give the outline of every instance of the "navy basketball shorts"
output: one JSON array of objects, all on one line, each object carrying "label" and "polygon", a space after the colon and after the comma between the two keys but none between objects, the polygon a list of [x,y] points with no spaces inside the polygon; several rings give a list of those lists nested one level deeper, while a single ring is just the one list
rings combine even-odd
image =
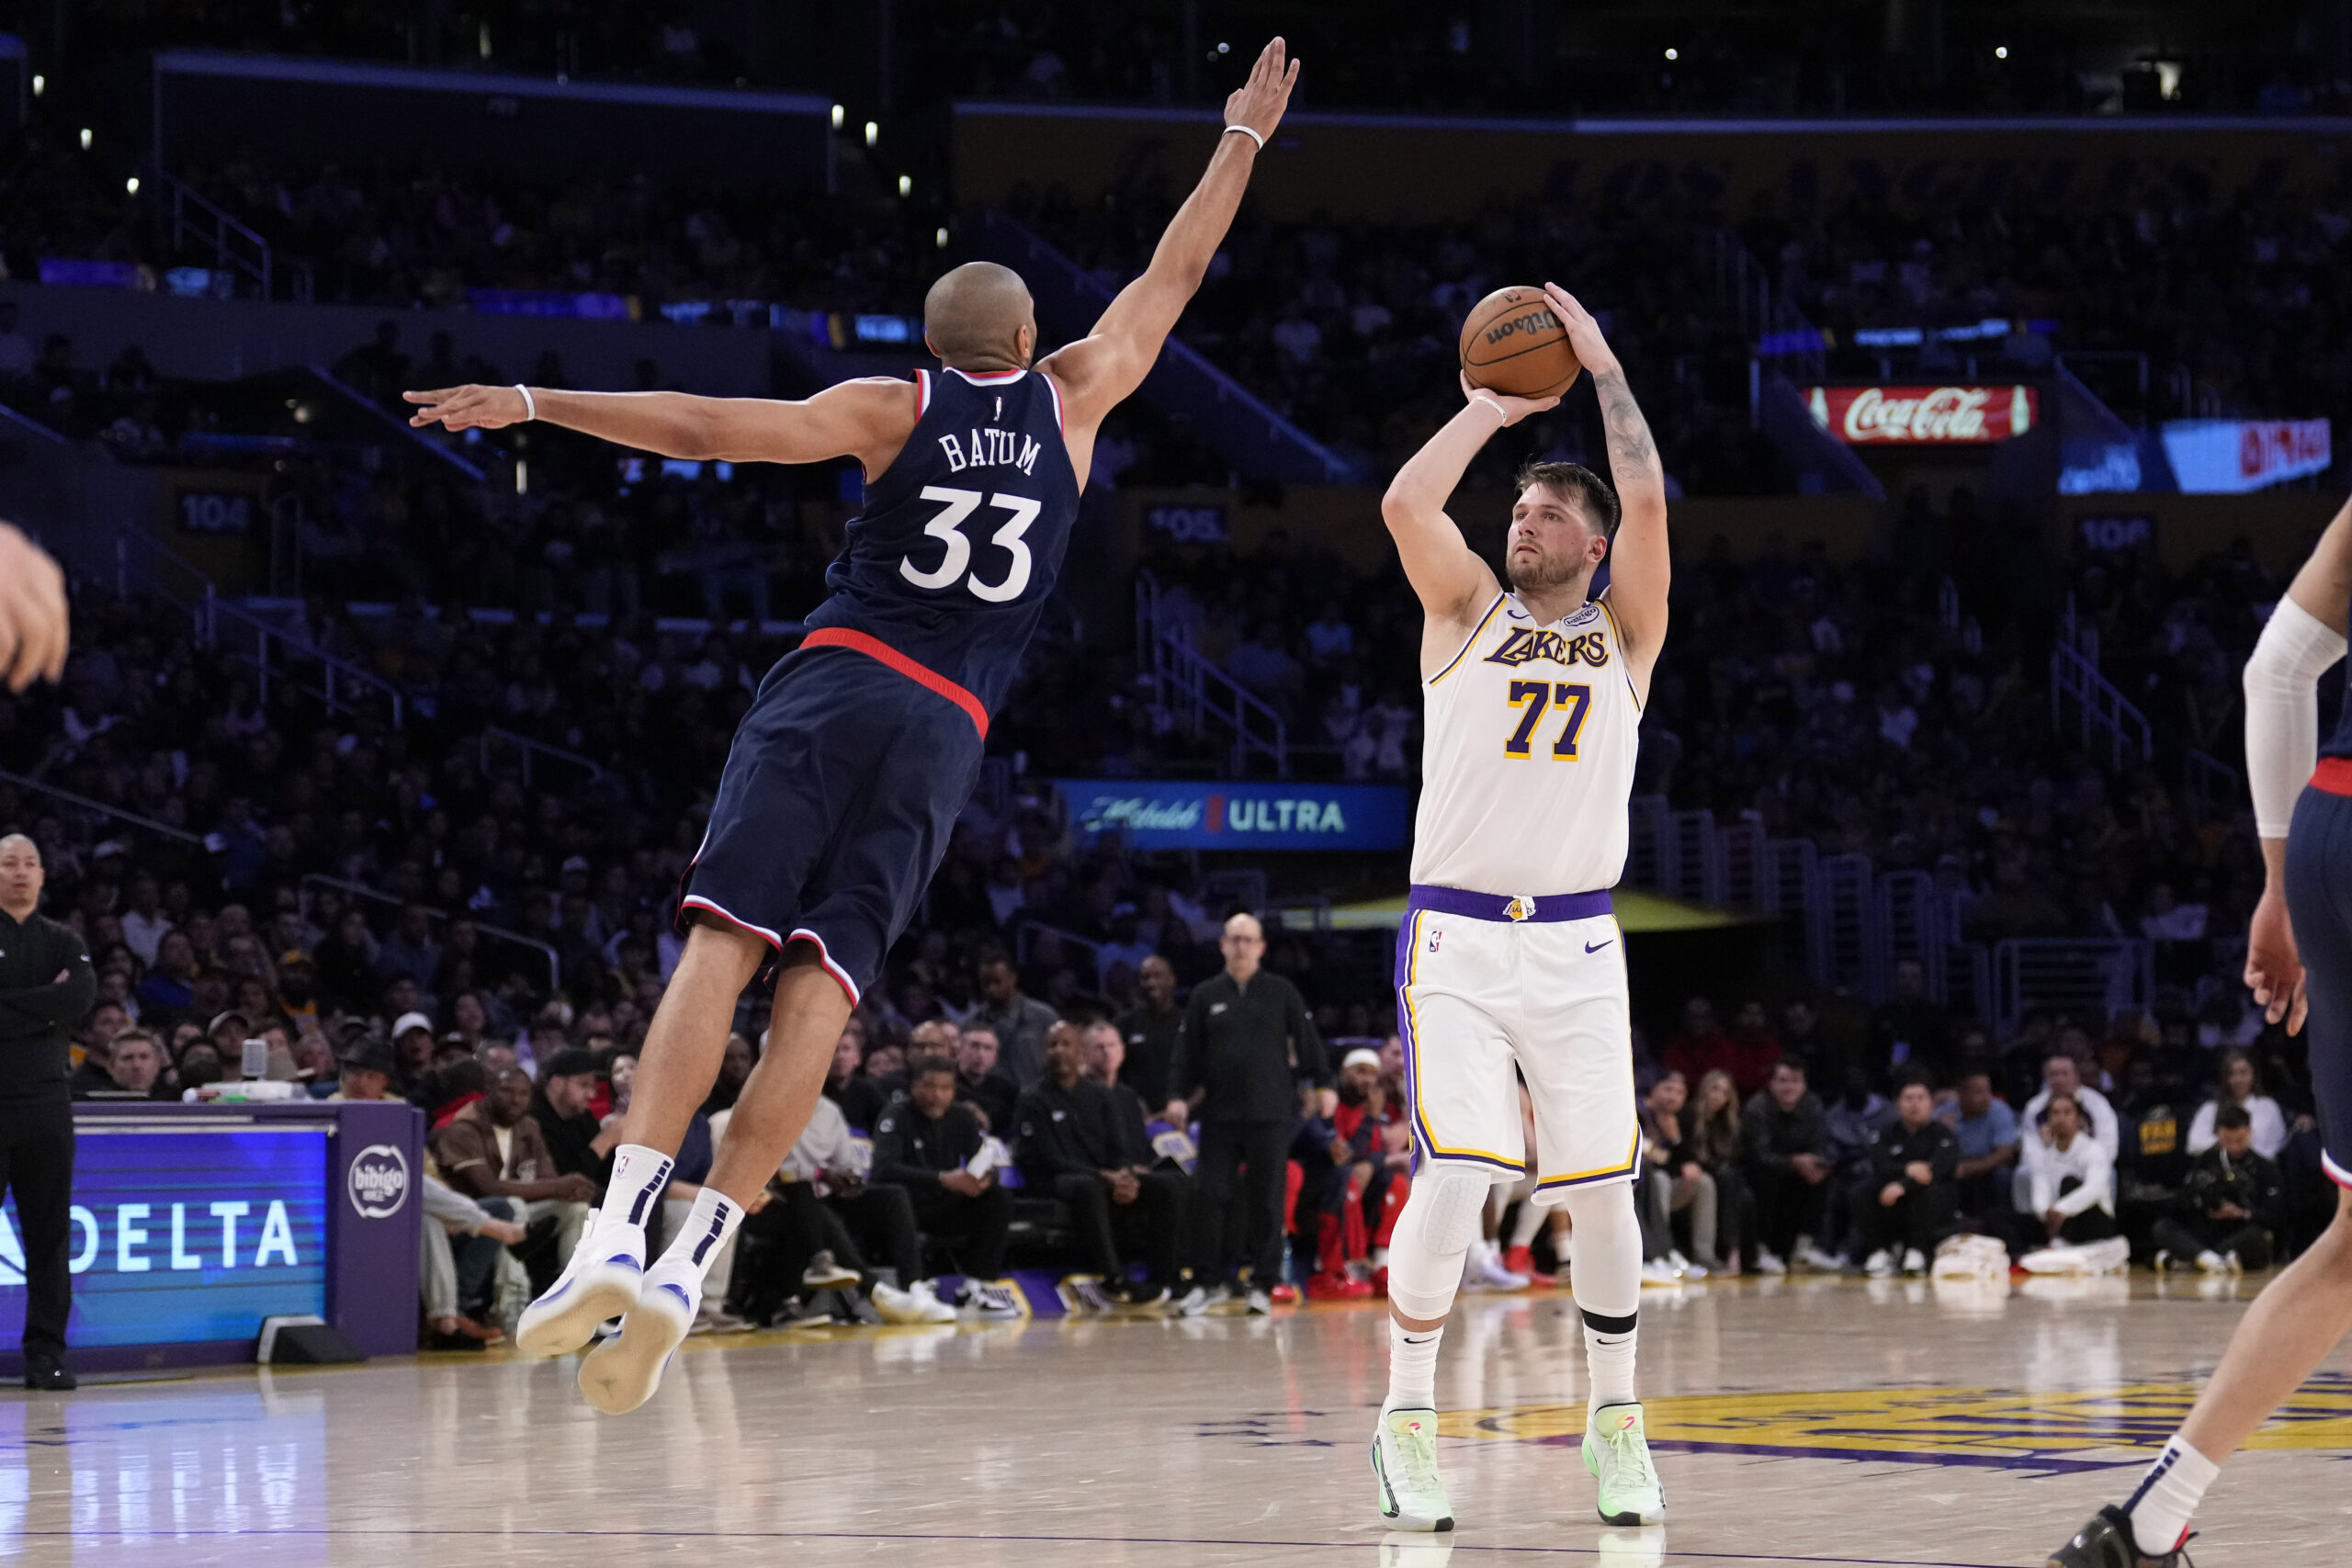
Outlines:
[{"label": "navy basketball shorts", "polygon": [[977,780],[984,748],[973,718],[956,703],[864,653],[842,647],[803,648],[785,656],[768,673],[736,733],[702,844],[684,880],[680,923],[702,919],[754,933],[781,953],[795,942],[808,942],[854,1004],[879,973],[888,948],[914,917]]},{"label": "navy basketball shorts", "polygon": [[2290,825],[2286,863],[2286,894],[2292,926],[2305,972],[2308,1000],[2307,1033],[2310,1070],[2324,1146],[2323,1160],[2327,1174],[2339,1185],[2352,1189],[2352,796],[2308,786],[2300,796]]}]

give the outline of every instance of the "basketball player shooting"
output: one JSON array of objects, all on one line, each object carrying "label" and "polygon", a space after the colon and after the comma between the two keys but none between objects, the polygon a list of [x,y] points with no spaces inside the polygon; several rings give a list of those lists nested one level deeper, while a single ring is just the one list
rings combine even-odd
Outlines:
[{"label": "basketball player shooting", "polygon": [[[798,402],[474,386],[410,394],[415,425],[493,429],[537,419],[665,457],[801,464],[856,457],[869,486],[806,639],[771,669],[738,730],[681,908],[687,945],[650,1027],[605,1200],[559,1280],[522,1314],[517,1344],[536,1355],[573,1351],[616,1314],[623,1325],[582,1359],[578,1381],[591,1405],[617,1415],[648,1400],[695,1315],[708,1267],[807,1123],[842,1026],[920,903],[978,773],[989,720],[1012,682],[1064,557],[1101,421],[1142,382],[1228,230],[1260,151],[1281,119],[1299,71],[1275,38],[1225,107],[1226,135],[1140,276],[1121,291],[1088,336],[1032,365],[1038,334],[1028,289],[1012,271],[975,262],[944,275],[924,301],[925,342],[944,373],[848,381]],[[649,1268],[642,1226],[696,1109],[714,1083],[739,996],[771,964],[776,969],[770,1051],[752,1073],[689,1221]],[[1002,1292],[967,1283],[967,1309],[1010,1311]],[[989,1179],[956,1170],[942,1179],[977,1193]]]},{"label": "basketball player shooting", "polygon": [[[1579,465],[1540,462],[1521,473],[1506,547],[1506,589],[1443,509],[1471,460],[1496,433],[1558,401],[1508,396],[1464,382],[1468,402],[1395,477],[1382,510],[1423,610],[1424,777],[1396,972],[1417,1172],[1389,1251],[1390,1380],[1371,1450],[1380,1511],[1397,1529],[1451,1529],[1454,1517],[1436,1465],[1434,1371],[1441,1338],[1490,1188],[1528,1172],[1514,1066],[1531,1090],[1541,1166],[1534,1202],[1566,1205],[1575,1228],[1574,1292],[1583,1318],[1591,1390],[1582,1451],[1609,1524],[1661,1523],[1664,1506],[1633,1384],[1642,1249],[1631,1189],[1639,1151],[1623,943],[1608,893],[1623,874],[1640,711],[1667,628],[1669,567],[1663,468],[1623,370],[1590,314],[1556,285],[1544,296],[1596,386],[1615,490]],[[1605,558],[1611,584],[1599,601],[1587,595]]]},{"label": "basketball player shooting", "polygon": [[2346,654],[2347,616],[2352,615],[2352,502],[2340,509],[2267,622],[2244,671],[2247,774],[2267,879],[2250,923],[2245,979],[2269,1022],[2297,1032],[2308,1025],[2311,1077],[2323,1134],[2323,1168],[2339,1188],[2337,1214],[2319,1240],[2260,1292],[2233,1332],[2216,1371],[2186,1419],[2123,1506],[2106,1506],[2048,1559],[2048,1568],[2182,1568],[2192,1514],[2224,1462],[2352,1331],[2352,700],[2346,700],[2329,740],[2319,742],[2318,680]]}]

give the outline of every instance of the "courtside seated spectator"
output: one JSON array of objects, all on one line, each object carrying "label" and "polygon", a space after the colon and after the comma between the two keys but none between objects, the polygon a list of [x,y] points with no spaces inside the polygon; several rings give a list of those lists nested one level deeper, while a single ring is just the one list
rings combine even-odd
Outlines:
[{"label": "courtside seated spectator", "polygon": [[111,1089],[93,1091],[96,1098],[174,1099],[161,1082],[164,1064],[163,1053],[153,1034],[143,1029],[132,1029],[115,1035],[109,1043],[107,1064]]},{"label": "courtside seated spectator", "polygon": [[956,1044],[957,1098],[976,1109],[989,1131],[1002,1137],[1012,1128],[1020,1088],[998,1067],[999,1043],[992,1030],[977,1026],[960,1032]]},{"label": "courtside seated spectator", "polygon": [[981,1158],[989,1140],[972,1108],[956,1103],[956,1069],[948,1062],[933,1060],[913,1079],[907,1100],[888,1107],[875,1126],[872,1181],[906,1188],[923,1235],[952,1245],[966,1278],[957,1303],[984,1317],[1004,1318],[1021,1315],[1008,1288],[992,1283],[1002,1274],[1012,1211],[1012,1195],[1002,1186],[990,1161]]},{"label": "courtside seated spectator", "polygon": [[[1046,1035],[1046,1075],[1022,1094],[1015,1114],[1020,1167],[1030,1190],[1068,1203],[1082,1262],[1112,1301],[1150,1305],[1166,1300],[1179,1277],[1189,1193],[1182,1173],[1154,1170],[1158,1157],[1116,1091],[1087,1077],[1085,1036],[1077,1024],[1062,1020]],[[1141,1258],[1148,1271],[1144,1280],[1129,1282],[1121,1243],[1127,1256]]]},{"label": "courtside seated spectator", "polygon": [[983,1001],[967,1021],[974,1027],[989,1030],[999,1039],[999,1068],[1024,1089],[1043,1076],[1046,1034],[1058,1020],[1053,1007],[1026,996],[1022,989],[1018,973],[1011,958],[1000,952],[984,955],[978,965],[978,979]]},{"label": "courtside seated spectator", "polygon": [[2060,1095],[2075,1100],[2078,1114],[2092,1137],[2104,1148],[2111,1163],[2120,1150],[2120,1122],[2110,1102],[2102,1092],[2083,1083],[2081,1065],[2073,1055],[2062,1049],[2050,1055],[2043,1063],[2043,1089],[2026,1103],[2021,1115],[2028,1127],[2041,1126],[2048,1106]]},{"label": "courtside seated spectator", "polygon": [[1960,1213],[1970,1217],[2006,1211],[2010,1201],[2009,1179],[2005,1175],[2018,1160],[2020,1143],[2018,1118],[2007,1104],[1993,1094],[1990,1073],[1980,1066],[1964,1069],[1956,1087],[1956,1099],[1942,1108],[1941,1114],[1955,1134],[1961,1157],[1956,1171]]},{"label": "courtside seated spectator", "polygon": [[[1638,1110],[1644,1168],[1638,1194],[1645,1243],[1645,1278],[1662,1283],[1687,1277],[1702,1279],[1722,1266],[1715,1250],[1719,1222],[1717,1184],[1697,1161],[1688,1108],[1689,1084],[1679,1070],[1668,1070],[1654,1083]],[[1693,1258],[1685,1257],[1675,1245],[1671,1216],[1687,1211]]]},{"label": "courtside seated spectator", "polygon": [[1816,1248],[1815,1238],[1826,1233],[1830,1196],[1827,1119],[1820,1100],[1807,1087],[1804,1064],[1790,1056],[1775,1067],[1767,1089],[1752,1098],[1741,1114],[1746,1154],[1741,1168],[1758,1207],[1758,1269],[1768,1274],[1785,1273],[1789,1260],[1821,1269],[1836,1269],[1838,1261]]},{"label": "courtside seated spectator", "polygon": [[1871,1172],[1850,1196],[1854,1247],[1865,1254],[1864,1271],[1872,1277],[1925,1274],[1939,1243],[1955,1226],[1958,1209],[1959,1140],[1952,1129],[1935,1118],[1933,1094],[1925,1077],[1915,1076],[1905,1082],[1896,1098],[1897,1122],[1879,1134],[1871,1150]]},{"label": "courtside seated spectator", "polygon": [[557,1173],[584,1177],[596,1187],[599,1201],[609,1176],[611,1155],[625,1131],[617,1115],[600,1122],[591,1109],[597,1087],[597,1061],[593,1050],[569,1045],[550,1053],[543,1064],[532,1111]]},{"label": "courtside seated spectator", "polygon": [[2024,1173],[2028,1180],[2030,1213],[2039,1221],[2043,1239],[2051,1243],[2086,1244],[2112,1237],[2116,1232],[2112,1155],[2084,1127],[2082,1112],[2073,1094],[2053,1091],[2042,1111],[2038,1134],[2026,1141]]},{"label": "courtside seated spectator", "polygon": [[2243,1105],[2225,1105],[2214,1116],[2215,1144],[2196,1156],[2176,1213],[2158,1217],[2153,1228],[2157,1270],[2194,1265],[2209,1274],[2267,1269],[2273,1257],[2273,1237],[2280,1220],[2282,1184],[2278,1166],[2254,1147],[2251,1116]]},{"label": "courtside seated spectator", "polygon": [[1767,1025],[1760,1004],[1750,1003],[1741,1010],[1739,1029],[1727,1032],[1721,1026],[1711,1000],[1696,996],[1685,1003],[1679,1033],[1668,1043],[1661,1059],[1666,1069],[1682,1074],[1686,1087],[1699,1082],[1709,1071],[1725,1070],[1743,1093],[1751,1095],[1766,1088],[1771,1072],[1784,1053]]},{"label": "courtside seated spectator", "polygon": [[866,1037],[863,1028],[854,1017],[837,1042],[822,1094],[839,1106],[851,1128],[868,1132],[875,1127],[889,1097],[865,1071],[867,1060]]},{"label": "courtside seated spectator", "polygon": [[[880,1315],[893,1323],[953,1322],[956,1309],[940,1300],[923,1262],[922,1239],[909,1187],[868,1180],[868,1153],[852,1134],[839,1107],[820,1097],[808,1125],[786,1156],[772,1190],[778,1195],[770,1211],[776,1225],[789,1225],[796,1233],[779,1247],[776,1270],[786,1281],[797,1273],[804,1288],[823,1288],[830,1275],[820,1267],[825,1255],[861,1276]],[[882,1280],[869,1265],[869,1258],[892,1270],[892,1279]]]},{"label": "courtside seated spectator", "polygon": [[432,1138],[433,1156],[449,1185],[501,1217],[523,1222],[529,1235],[522,1254],[532,1272],[535,1291],[552,1280],[571,1254],[597,1192],[588,1177],[558,1172],[537,1122],[530,1116],[534,1085],[518,1068],[509,1068],[487,1085],[481,1098],[463,1106]]},{"label": "courtside seated spectator", "polygon": [[2231,1048],[2218,1053],[2215,1065],[2219,1089],[2218,1098],[2207,1100],[2198,1111],[2188,1133],[2187,1152],[2194,1157],[2216,1146],[2219,1111],[2233,1106],[2243,1108],[2249,1119],[2252,1150],[2267,1161],[2275,1161],[2290,1136],[2287,1122],[2277,1100],[2259,1091],[2259,1076],[2254,1060],[2245,1050]]}]

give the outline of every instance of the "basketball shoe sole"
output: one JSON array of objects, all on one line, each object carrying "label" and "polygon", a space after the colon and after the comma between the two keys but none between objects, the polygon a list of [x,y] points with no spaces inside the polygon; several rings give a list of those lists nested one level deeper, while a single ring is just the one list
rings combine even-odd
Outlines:
[{"label": "basketball shoe sole", "polygon": [[600,1342],[581,1362],[577,1382],[583,1396],[594,1408],[606,1415],[624,1415],[640,1406],[658,1391],[671,1359],[694,1325],[699,1307],[700,1291],[690,1268],[682,1275],[658,1266],[649,1272],[636,1304],[625,1314],[619,1331]]}]

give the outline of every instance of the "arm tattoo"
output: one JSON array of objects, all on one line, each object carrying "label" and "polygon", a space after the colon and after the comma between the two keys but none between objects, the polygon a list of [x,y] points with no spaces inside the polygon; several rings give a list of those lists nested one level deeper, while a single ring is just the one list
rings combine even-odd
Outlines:
[{"label": "arm tattoo", "polygon": [[1596,378],[1595,386],[1605,427],[1607,446],[1611,463],[1621,484],[1631,475],[1658,468],[1659,460],[1652,435],[1621,369]]}]

